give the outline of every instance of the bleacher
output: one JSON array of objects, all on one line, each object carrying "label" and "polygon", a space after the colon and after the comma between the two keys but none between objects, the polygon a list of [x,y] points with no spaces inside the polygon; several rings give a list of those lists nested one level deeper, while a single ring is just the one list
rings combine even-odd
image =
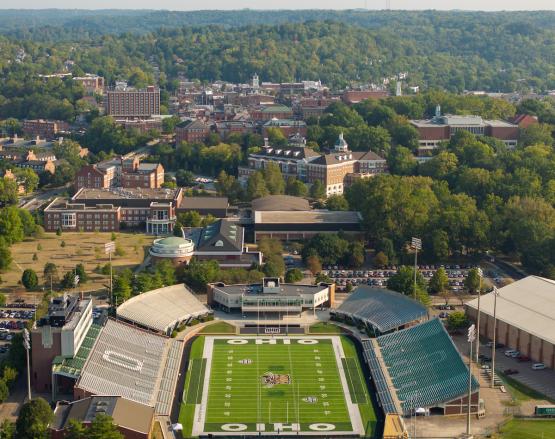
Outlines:
[{"label": "bleacher", "polygon": [[331,312],[337,316],[346,317],[356,322],[359,321],[373,328],[375,333],[379,335],[398,328],[415,321],[423,320],[427,318],[427,310],[425,306],[418,302],[402,294],[392,291],[380,288],[376,288],[365,286],[358,286],[340,306]]},{"label": "bleacher", "polygon": [[[404,415],[417,408],[430,408],[466,396],[468,389],[468,369],[440,320],[434,319],[407,329],[381,336],[376,339],[377,347],[366,341],[365,353],[383,405],[391,409],[384,385],[387,385],[385,374],[389,375],[391,384],[387,390],[396,394],[390,399],[398,398]],[[477,390],[479,385],[472,376],[472,391]],[[378,357],[382,360],[385,371],[379,361]]]},{"label": "bleacher", "polygon": [[396,403],[393,393],[392,395],[393,389],[390,389],[390,387],[374,350],[371,340],[362,341],[364,358],[368,365],[375,385],[378,400],[385,414],[395,414],[400,412],[400,408]]},{"label": "bleacher", "polygon": [[76,357],[61,359],[53,365],[53,373],[68,376],[75,378],[79,377],[87,359],[101,330],[102,326],[93,323],[88,330],[78,351],[75,356]]}]

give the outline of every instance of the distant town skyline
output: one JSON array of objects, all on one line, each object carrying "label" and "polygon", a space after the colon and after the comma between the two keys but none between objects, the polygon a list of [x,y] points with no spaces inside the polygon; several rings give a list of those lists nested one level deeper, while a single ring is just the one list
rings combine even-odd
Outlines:
[{"label": "distant town skyline", "polygon": [[[239,0],[235,2],[230,2],[222,0],[213,0],[201,3],[178,0],[158,0],[155,4],[147,0],[121,0],[116,4],[111,0],[98,0],[87,4],[87,9],[162,9],[180,11],[190,11],[204,9],[234,10],[247,8],[254,9],[344,9],[366,8],[373,10],[385,9],[387,3],[391,9],[400,10],[424,10],[428,9],[447,10],[482,10],[486,11],[545,10],[555,10],[555,2],[551,0],[530,0],[525,3],[517,0],[491,0],[487,2],[480,0],[451,0],[447,2],[443,0],[388,0],[327,0],[286,0],[262,2],[258,0]],[[1,9],[46,9],[50,8],[75,9],[76,3],[70,0],[3,0]]]}]

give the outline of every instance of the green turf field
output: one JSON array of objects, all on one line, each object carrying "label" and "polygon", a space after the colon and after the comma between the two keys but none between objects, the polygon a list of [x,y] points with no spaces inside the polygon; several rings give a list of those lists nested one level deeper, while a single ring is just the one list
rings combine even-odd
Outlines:
[{"label": "green turf field", "polygon": [[501,432],[500,437],[504,439],[542,439],[555,438],[555,420],[519,420],[513,419],[503,426],[500,431]]},{"label": "green turf field", "polygon": [[[202,402],[203,382],[208,378],[208,393],[205,398],[206,408],[202,432],[207,433],[287,432],[320,432],[329,434],[352,431],[361,426],[369,437],[373,434],[376,418],[374,409],[366,387],[354,348],[347,339],[340,339],[346,358],[341,358],[340,362],[344,371],[345,389],[343,386],[331,337],[310,339],[297,337],[267,339],[263,337],[264,343],[254,337],[244,337],[236,339],[204,337],[204,344],[212,345],[211,363],[198,352],[205,347],[197,340],[189,362],[180,420],[190,423],[194,416],[195,405]],[[360,413],[360,422],[352,423],[346,400],[347,389],[355,411]],[[186,434],[190,431],[186,425]],[[273,344],[266,344],[269,339]]]}]

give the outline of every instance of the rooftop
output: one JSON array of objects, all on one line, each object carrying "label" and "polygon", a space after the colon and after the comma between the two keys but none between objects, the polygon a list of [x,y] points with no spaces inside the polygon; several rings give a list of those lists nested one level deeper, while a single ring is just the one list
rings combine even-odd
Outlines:
[{"label": "rooftop", "polygon": [[[550,343],[555,344],[555,281],[537,276],[528,276],[498,290],[496,318],[510,325],[518,328]],[[492,292],[481,296],[480,311],[493,317],[494,296]],[[475,310],[477,306],[477,298],[465,304]]]},{"label": "rooftop", "polygon": [[192,239],[195,244],[195,252],[239,252],[243,251],[244,235],[244,229],[236,223],[225,219],[221,219],[203,228],[192,229],[188,234],[187,238]]},{"label": "rooftop", "polygon": [[[373,340],[364,342],[364,354],[368,361],[382,402],[387,411],[398,412],[400,407],[403,414],[407,415],[417,408],[430,408],[465,396],[468,391],[468,369],[440,320],[436,318],[412,327],[381,336]],[[473,376],[472,381],[472,391],[478,390],[479,385]]]},{"label": "rooftop", "polygon": [[255,224],[311,224],[322,223],[345,224],[359,224],[362,219],[359,212],[350,211],[307,210],[309,211],[255,211]]},{"label": "rooftop", "polygon": [[310,211],[310,206],[308,200],[300,197],[285,195],[270,195],[265,197],[259,198],[252,201],[252,211]]},{"label": "rooftop", "polygon": [[174,200],[178,195],[180,189],[158,188],[112,188],[108,189],[90,188],[82,188],[76,193],[72,199],[73,201],[78,200],[90,199],[109,200],[136,199],[151,199]]},{"label": "rooftop", "polygon": [[69,420],[76,420],[82,423],[91,423],[96,417],[100,413],[111,416],[115,424],[137,432],[149,433],[154,415],[154,407],[149,406],[138,403],[116,396],[94,396],[67,404],[59,404],[54,413],[55,417],[51,429],[60,430],[67,428]]},{"label": "rooftop", "polygon": [[[142,326],[150,328],[160,332],[164,332],[169,328],[173,327],[176,323],[184,321],[190,318],[207,314],[209,311],[184,284],[179,284],[150,291],[133,297],[125,302],[117,308],[117,316],[126,320],[134,322]],[[181,239],[179,238],[164,238],[167,239]]]},{"label": "rooftop", "polygon": [[227,197],[187,197],[182,198],[181,204],[179,206],[180,209],[186,209],[190,210],[201,209],[227,209],[229,205],[229,201]]},{"label": "rooftop", "polygon": [[347,298],[335,312],[348,315],[351,317],[362,320],[376,328],[379,332],[383,333],[417,320],[425,319],[427,316],[427,310],[425,306],[409,297],[399,293],[385,289],[365,286],[358,286]]},{"label": "rooftop", "polygon": [[245,284],[227,285],[219,283],[214,284],[214,289],[226,294],[232,295],[251,296],[274,296],[278,295],[295,297],[304,294],[310,294],[314,295],[327,288],[327,285],[312,285],[290,284],[279,283],[277,287],[270,292],[264,289],[263,283],[253,284]]},{"label": "rooftop", "polygon": [[94,395],[117,395],[136,402],[151,406],[157,406],[160,384],[168,355],[170,339],[131,326],[114,320],[109,319],[100,334],[83,368],[76,387],[84,390]]}]

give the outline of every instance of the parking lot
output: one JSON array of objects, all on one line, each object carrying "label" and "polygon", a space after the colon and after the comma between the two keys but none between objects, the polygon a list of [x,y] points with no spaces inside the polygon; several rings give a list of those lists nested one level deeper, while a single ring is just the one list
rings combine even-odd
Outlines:
[{"label": "parking lot", "polygon": [[[354,287],[360,285],[367,285],[385,288],[390,277],[397,273],[397,266],[388,266],[383,269],[369,270],[353,270],[343,269],[337,266],[329,266],[322,272],[335,281],[339,291],[345,291],[348,285]],[[438,268],[443,267],[446,271],[449,278],[449,286],[452,293],[464,290],[464,280],[472,266],[468,265],[419,265],[418,270],[428,282]]]},{"label": "parking lot", "polygon": [[26,325],[27,321],[34,319],[36,305],[34,304],[27,303],[22,299],[17,299],[15,302],[6,304],[5,306],[0,308],[0,354],[4,354],[7,353],[9,344],[12,339],[14,333],[21,331]]}]

